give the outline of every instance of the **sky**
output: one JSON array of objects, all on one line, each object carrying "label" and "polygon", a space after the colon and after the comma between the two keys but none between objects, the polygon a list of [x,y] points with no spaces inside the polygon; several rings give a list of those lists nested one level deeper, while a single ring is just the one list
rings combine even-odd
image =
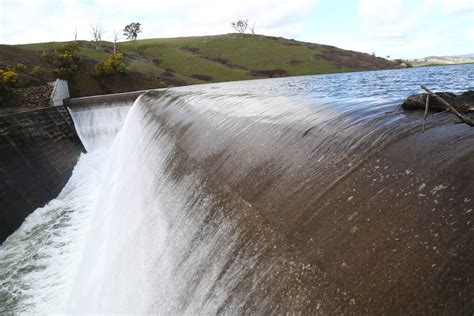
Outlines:
[{"label": "sky", "polygon": [[234,1],[220,0],[66,0],[0,0],[0,43],[7,44],[73,40],[76,28],[79,40],[91,40],[91,25],[100,25],[104,31],[103,40],[112,40],[116,31],[120,34],[120,40],[124,40],[121,29],[131,22],[141,22],[143,29],[142,38],[212,35],[233,32],[230,23],[239,19],[248,19],[250,25],[255,24],[255,33],[330,45],[392,58],[418,58],[435,55],[454,55],[474,53],[474,0],[238,0]]}]

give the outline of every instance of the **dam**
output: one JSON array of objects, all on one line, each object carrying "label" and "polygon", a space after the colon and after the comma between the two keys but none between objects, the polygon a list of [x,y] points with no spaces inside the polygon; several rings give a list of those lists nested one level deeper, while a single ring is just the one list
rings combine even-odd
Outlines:
[{"label": "dam", "polygon": [[446,115],[431,116],[426,133],[420,133],[421,115],[399,109],[404,97],[419,92],[420,82],[436,90],[459,92],[474,88],[474,65],[453,66],[272,79],[200,85],[111,96],[70,99],[69,113],[86,152],[81,154],[70,178],[58,196],[29,215],[21,226],[0,246],[0,313],[113,313],[169,315],[256,314],[469,314],[474,309],[473,290],[474,129]]}]

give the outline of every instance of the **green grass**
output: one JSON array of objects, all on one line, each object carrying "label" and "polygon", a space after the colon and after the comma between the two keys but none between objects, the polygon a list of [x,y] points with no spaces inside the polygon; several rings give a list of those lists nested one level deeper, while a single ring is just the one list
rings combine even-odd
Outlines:
[{"label": "green grass", "polygon": [[[78,96],[101,92],[105,93],[125,90],[137,87],[149,88],[153,84],[164,86],[203,83],[209,81],[214,82],[263,78],[255,75],[255,71],[263,71],[282,70],[291,76],[393,68],[396,66],[384,59],[361,53],[348,51],[329,46],[295,41],[287,39],[257,35],[247,35],[243,37],[237,34],[225,34],[227,35],[153,39],[145,39],[134,42],[122,42],[117,44],[118,51],[124,53],[128,72],[121,78],[123,85],[119,84],[120,80],[99,80],[92,77],[95,63],[109,56],[113,50],[113,43],[102,41],[100,50],[96,50],[96,43],[88,41],[79,41],[81,62],[80,72],[70,83],[77,85],[72,89]],[[0,66],[11,66],[21,61],[31,68],[40,62],[50,75],[53,68],[39,61],[41,52],[53,49],[64,43],[58,42],[49,42],[12,46],[0,44]],[[164,76],[166,68],[173,72],[173,76]],[[204,76],[199,79],[193,78],[194,74]]]}]

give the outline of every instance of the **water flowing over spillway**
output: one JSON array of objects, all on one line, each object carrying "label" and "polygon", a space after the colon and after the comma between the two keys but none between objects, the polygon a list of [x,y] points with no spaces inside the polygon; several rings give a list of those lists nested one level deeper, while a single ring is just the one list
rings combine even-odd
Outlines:
[{"label": "water flowing over spillway", "polygon": [[432,127],[424,134],[419,134],[420,116],[399,112],[400,98],[415,89],[418,79],[436,88],[459,90],[473,87],[474,66],[463,67],[321,76],[208,85],[147,92],[131,104],[126,102],[70,109],[76,128],[88,152],[82,156],[67,186],[57,198],[28,217],[24,224],[0,248],[0,311],[52,313],[214,314],[219,313],[377,313],[447,311],[465,312],[472,309],[472,235],[474,131],[465,125],[453,125],[450,117],[433,118]]},{"label": "water flowing over spillway", "polygon": [[129,110],[133,104],[133,101],[120,101],[115,103],[101,102],[80,107],[70,109],[71,114],[79,136],[85,148],[88,152],[93,151],[98,148],[105,148],[110,147],[119,131],[122,127]]}]

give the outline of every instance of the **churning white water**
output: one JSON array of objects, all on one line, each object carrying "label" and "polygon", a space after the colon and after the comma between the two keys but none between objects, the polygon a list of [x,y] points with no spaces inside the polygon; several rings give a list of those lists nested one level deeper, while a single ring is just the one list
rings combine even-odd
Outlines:
[{"label": "churning white water", "polygon": [[[92,212],[96,207],[101,185],[109,155],[108,151],[131,106],[120,104],[114,107],[71,111],[79,134],[88,150],[88,154],[82,154],[69,181],[57,198],[28,216],[22,226],[3,243],[0,249],[0,311],[5,312],[9,311],[35,313],[55,313],[64,311],[67,304],[81,258],[84,238],[89,229]],[[93,130],[91,126],[98,126]]]},{"label": "churning white water", "polygon": [[[156,106],[138,100],[128,115],[124,128],[125,133],[121,133],[111,149],[110,156],[125,159],[112,159],[107,166],[98,201],[91,219],[83,256],[65,311],[70,312],[129,313],[140,314],[149,313],[170,314],[216,313],[219,307],[228,299],[227,295],[238,282],[253,266],[253,256],[259,256],[254,252],[240,256],[246,259],[246,266],[240,266],[239,262],[230,263],[236,245],[240,236],[232,219],[216,210],[212,196],[201,190],[205,187],[198,170],[190,170],[181,180],[174,179],[171,165],[179,163],[174,142],[158,122],[148,115],[147,106]],[[225,281],[221,276],[224,265],[231,271],[234,279]],[[204,226],[205,219],[216,213],[212,225]]]},{"label": "churning white water", "polygon": [[92,153],[82,155],[68,183],[57,198],[51,201],[43,207],[38,209],[27,218],[20,228],[5,241],[0,249],[0,310],[4,312],[10,311],[36,313],[50,313],[63,311],[71,289],[81,253],[81,241],[86,233],[92,209],[97,199],[100,180],[103,175],[103,166],[106,156],[104,150]]}]

